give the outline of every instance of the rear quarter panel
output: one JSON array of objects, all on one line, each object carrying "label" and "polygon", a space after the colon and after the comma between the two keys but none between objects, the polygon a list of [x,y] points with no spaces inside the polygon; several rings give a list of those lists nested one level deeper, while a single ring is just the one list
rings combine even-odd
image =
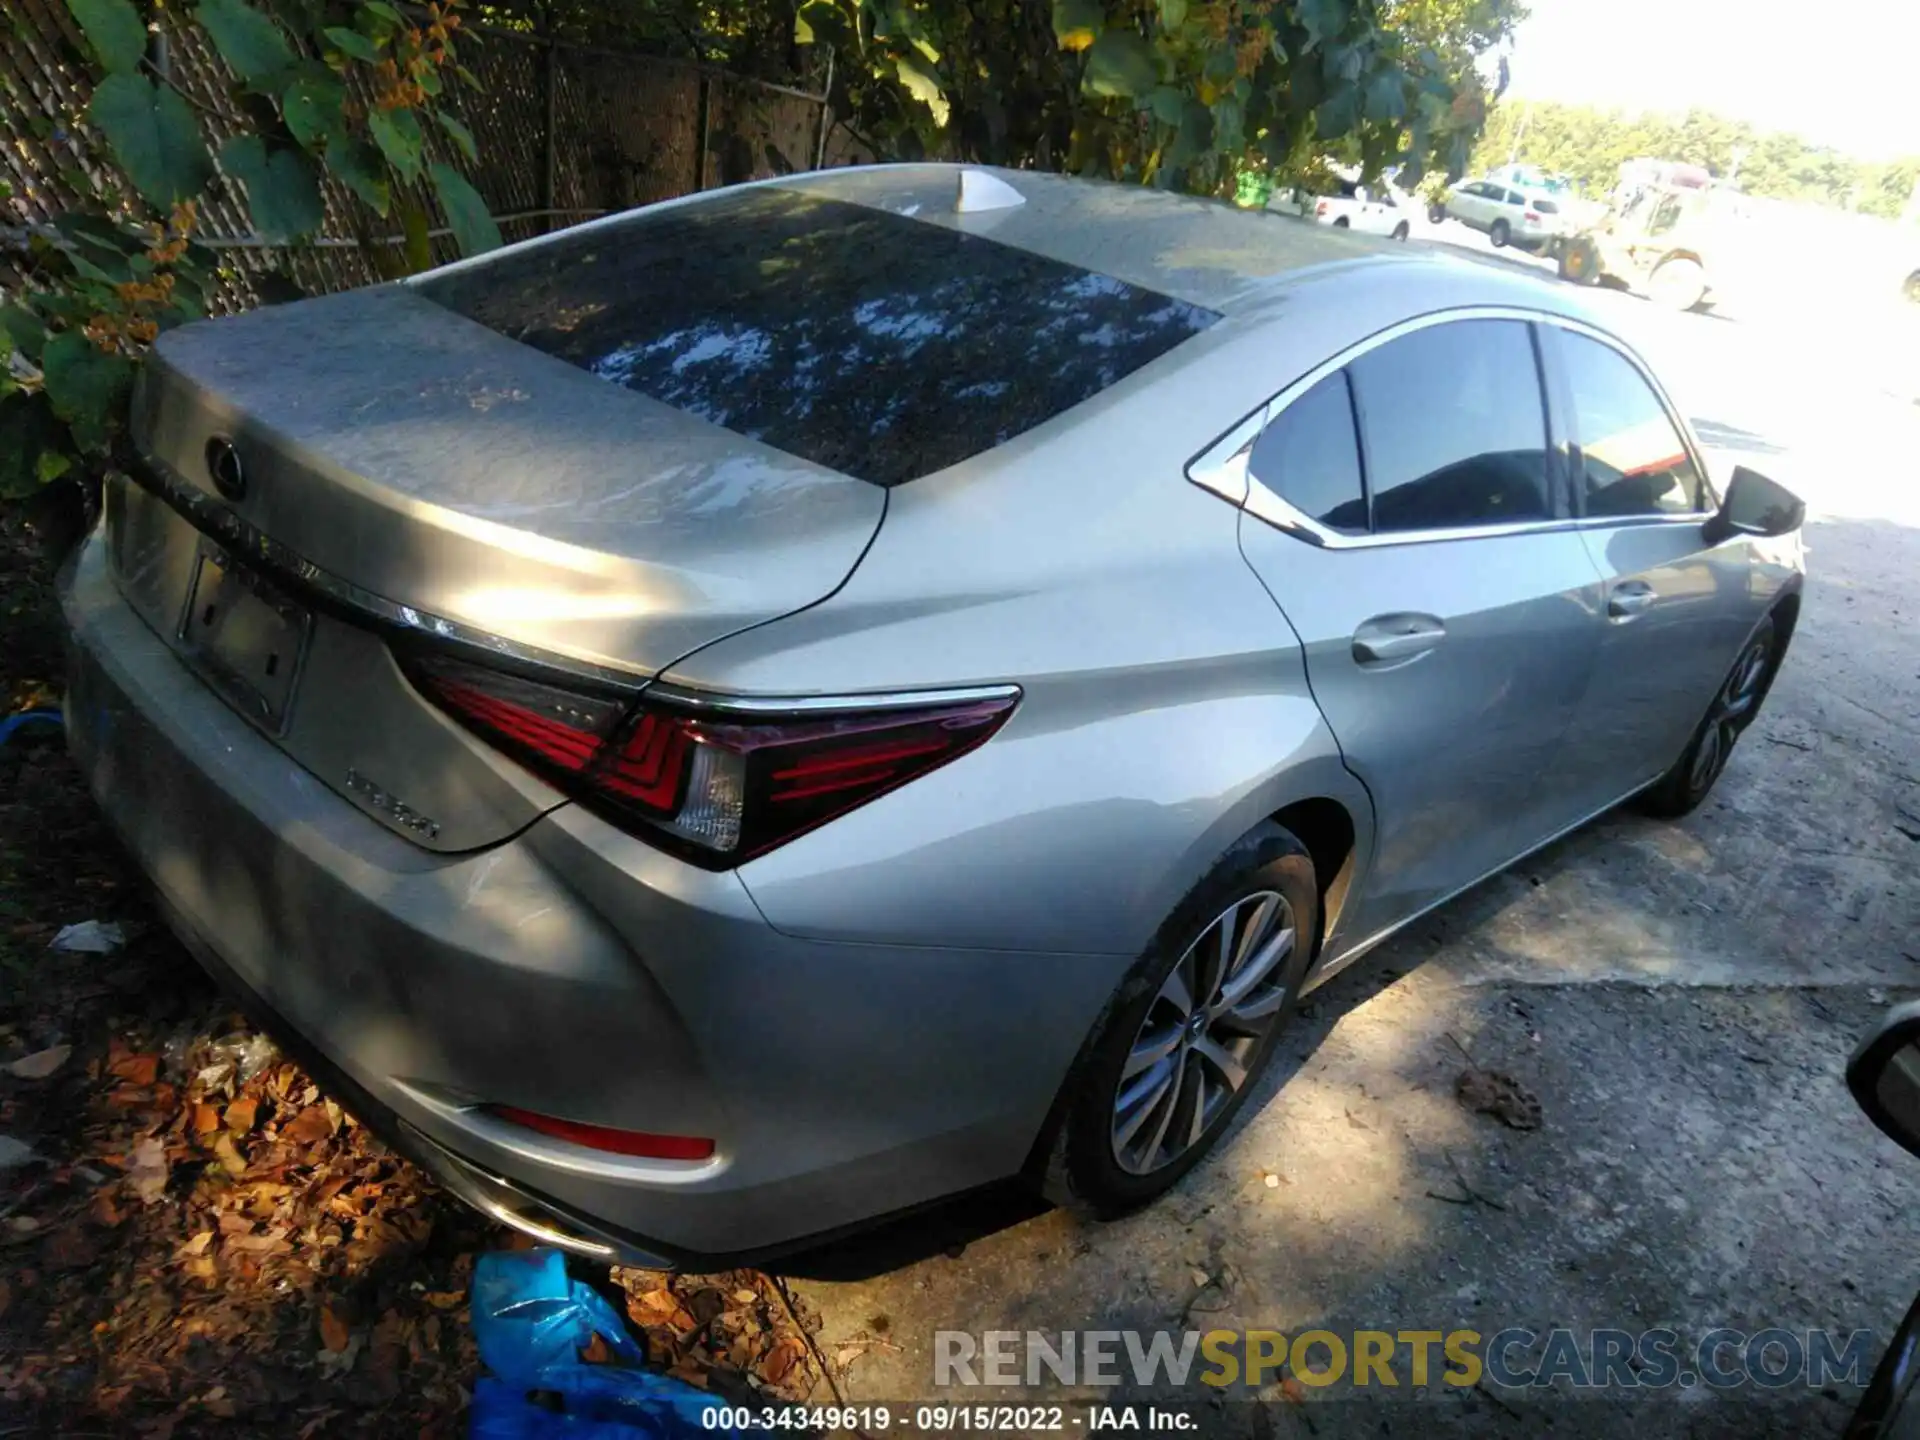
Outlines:
[{"label": "rear quarter panel", "polygon": [[1346,804],[1364,844],[1371,817],[1307,688],[1297,640],[1237,549],[1237,510],[1185,481],[1185,462],[1261,397],[1267,384],[1226,363],[1250,332],[1224,323],[1192,343],[1220,364],[1157,362],[1076,411],[963,465],[894,490],[880,539],[846,586],[818,607],[701,650],[667,672],[671,682],[747,695],[839,694],[1015,682],[1024,695],[1008,725],[984,748],[747,865],[739,874],[770,923],[788,933],[847,941],[1135,954],[1223,850],[1273,811],[1297,799],[1327,796]]}]

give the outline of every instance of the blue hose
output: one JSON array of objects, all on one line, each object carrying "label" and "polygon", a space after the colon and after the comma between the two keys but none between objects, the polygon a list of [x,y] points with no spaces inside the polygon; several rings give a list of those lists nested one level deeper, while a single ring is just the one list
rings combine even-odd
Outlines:
[{"label": "blue hose", "polygon": [[56,708],[44,708],[17,713],[0,721],[0,747],[4,747],[16,731],[24,727],[37,724],[64,727],[62,712]]}]

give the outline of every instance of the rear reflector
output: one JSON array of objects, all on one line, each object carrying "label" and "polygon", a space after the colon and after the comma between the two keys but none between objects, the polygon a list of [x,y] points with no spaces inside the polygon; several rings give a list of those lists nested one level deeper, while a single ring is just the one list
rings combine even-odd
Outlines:
[{"label": "rear reflector", "polygon": [[694,1161],[710,1158],[715,1150],[714,1140],[706,1138],[652,1134],[563,1120],[507,1106],[495,1106],[491,1113],[525,1128],[593,1150],[639,1157]]},{"label": "rear reflector", "polygon": [[406,656],[400,663],[422,692],[453,718],[617,823],[709,868],[728,868],[774,848],[949,762],[983,743],[1002,725],[1017,701],[1014,692],[899,708],[862,709],[851,699],[846,710],[749,719],[641,696],[628,710],[617,702],[440,656]]}]

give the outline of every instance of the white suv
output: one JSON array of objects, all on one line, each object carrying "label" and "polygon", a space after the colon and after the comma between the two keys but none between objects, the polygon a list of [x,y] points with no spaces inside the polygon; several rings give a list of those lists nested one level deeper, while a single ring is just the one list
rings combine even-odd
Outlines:
[{"label": "white suv", "polygon": [[1473,180],[1453,188],[1442,205],[1431,206],[1430,216],[1436,223],[1449,217],[1486,234],[1496,248],[1512,243],[1528,248],[1538,247],[1561,232],[1564,222],[1559,203],[1550,196],[1528,192],[1491,180]]}]

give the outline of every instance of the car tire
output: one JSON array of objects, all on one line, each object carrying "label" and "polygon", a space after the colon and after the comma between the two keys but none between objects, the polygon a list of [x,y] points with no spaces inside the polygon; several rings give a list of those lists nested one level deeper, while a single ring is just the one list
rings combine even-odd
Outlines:
[{"label": "car tire", "polygon": [[1332,223],[1332,228],[1351,228],[1349,218],[1345,216],[1341,216],[1334,219]]},{"label": "car tire", "polygon": [[1683,256],[1665,260],[1655,268],[1647,282],[1647,296],[1663,306],[1681,313],[1697,309],[1704,301],[1708,287],[1705,268],[1697,261]]},{"label": "car tire", "polygon": [[1396,225],[1391,233],[1391,238],[1398,241],[1406,241],[1410,236],[1410,224],[1403,220]]},{"label": "car tire", "polygon": [[1488,232],[1491,245],[1495,248],[1503,248],[1509,243],[1511,236],[1510,224],[1502,217],[1494,221]]},{"label": "car tire", "polygon": [[1687,815],[1704,801],[1721,775],[1739,737],[1759,713],[1783,655],[1782,631],[1771,615],[1748,638],[1683,753],[1667,773],[1636,798],[1636,807],[1652,816],[1671,819]]},{"label": "car tire", "polygon": [[1583,236],[1564,241],[1558,248],[1557,260],[1559,277],[1577,286],[1595,283],[1599,272],[1599,253],[1592,239]]},{"label": "car tire", "polygon": [[1237,842],[1174,911],[1113,996],[1082,1049],[1048,1158],[1044,1187],[1050,1199],[1097,1218],[1112,1218],[1147,1204],[1171,1188],[1211,1149],[1256,1085],[1290,1017],[1318,942],[1321,898],[1312,859],[1294,834],[1268,822]]},{"label": "car tire", "polygon": [[1437,225],[1441,224],[1449,217],[1444,205],[1437,203],[1429,204],[1427,212],[1427,217],[1430,223]]}]

